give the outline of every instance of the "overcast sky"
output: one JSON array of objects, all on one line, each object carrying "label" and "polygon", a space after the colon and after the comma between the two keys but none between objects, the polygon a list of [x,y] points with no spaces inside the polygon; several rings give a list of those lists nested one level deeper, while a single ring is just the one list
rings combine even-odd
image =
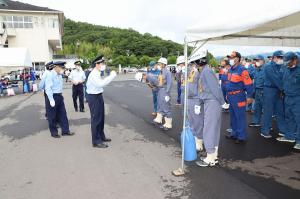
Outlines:
[{"label": "overcast sky", "polygon": [[[222,4],[226,3],[226,1],[219,0],[215,7],[203,9],[201,9],[201,0],[117,0],[78,0],[74,1],[70,0],[19,0],[19,1],[39,6],[47,7],[63,11],[66,17],[76,21],[80,21],[100,25],[124,28],[132,28],[142,33],[148,32],[161,38],[175,41],[179,43],[183,43],[185,30],[189,27],[197,23],[197,12],[225,12],[222,9]],[[274,51],[274,48],[268,48],[225,46],[209,46],[208,48],[214,55],[218,56],[228,54],[233,50],[237,49],[243,54],[255,54],[258,52]],[[213,2],[218,0],[209,0]]]}]

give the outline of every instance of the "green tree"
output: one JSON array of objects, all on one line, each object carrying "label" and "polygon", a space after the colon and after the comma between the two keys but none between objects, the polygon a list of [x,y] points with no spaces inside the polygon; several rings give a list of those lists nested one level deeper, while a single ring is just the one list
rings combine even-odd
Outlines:
[{"label": "green tree", "polygon": [[176,61],[177,57],[173,55],[172,55],[168,57],[168,64],[176,64]]},{"label": "green tree", "polygon": [[127,61],[127,57],[122,55],[121,55],[119,56],[118,56],[112,59],[112,65],[117,66],[120,64],[120,65],[124,67],[125,65],[126,67],[128,62]]},{"label": "green tree", "polygon": [[148,57],[150,56],[145,55],[141,57],[140,56],[139,62],[141,66],[148,66],[149,64],[152,60],[152,58]]}]

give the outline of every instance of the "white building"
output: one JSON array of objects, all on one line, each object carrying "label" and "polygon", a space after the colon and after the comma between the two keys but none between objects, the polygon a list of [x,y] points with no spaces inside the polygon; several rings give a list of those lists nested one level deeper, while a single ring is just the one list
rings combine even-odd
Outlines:
[{"label": "white building", "polygon": [[62,49],[62,39],[64,23],[64,16],[63,12],[43,7],[40,7],[16,1],[4,0],[0,0],[0,47],[9,48],[27,48],[30,54],[32,61],[34,67],[42,66],[53,58],[53,54],[61,49]]}]

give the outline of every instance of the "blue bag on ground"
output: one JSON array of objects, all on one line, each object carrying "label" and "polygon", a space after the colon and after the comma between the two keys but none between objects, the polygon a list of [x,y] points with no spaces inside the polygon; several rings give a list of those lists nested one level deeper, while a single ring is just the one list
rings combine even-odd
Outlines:
[{"label": "blue bag on ground", "polygon": [[28,93],[29,91],[28,85],[25,83],[23,87],[25,88],[23,88],[24,92],[24,93]]},{"label": "blue bag on ground", "polygon": [[194,136],[190,127],[187,127],[183,130],[187,131],[184,133],[183,131],[181,134],[181,146],[183,146],[183,135],[185,135],[184,152],[184,160],[187,161],[193,161],[197,159],[196,145]]}]

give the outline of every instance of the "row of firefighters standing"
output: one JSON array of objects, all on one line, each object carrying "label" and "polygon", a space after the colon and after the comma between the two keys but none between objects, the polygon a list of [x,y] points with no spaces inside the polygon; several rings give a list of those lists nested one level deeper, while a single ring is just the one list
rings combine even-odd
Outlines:
[{"label": "row of firefighters standing", "polygon": [[[214,72],[207,64],[206,51],[203,53],[195,53],[189,60],[189,64],[187,69],[185,67],[185,60],[184,56],[177,57],[177,65],[184,74],[187,70],[188,75],[187,83],[181,75],[181,88],[182,96],[184,96],[185,89],[184,91],[185,84],[187,84],[188,90],[187,97],[188,95],[187,109],[188,123],[192,130],[195,137],[197,151],[203,151],[203,143],[207,152],[207,156],[200,159],[200,161],[197,161],[197,165],[204,167],[209,166],[214,166],[218,161],[218,149],[220,137],[221,119],[221,107],[224,101],[219,82]],[[153,121],[154,124],[165,130],[172,129],[171,97],[172,77],[170,70],[167,67],[167,58],[160,58],[156,64],[150,63],[153,67],[152,71],[145,73],[143,77],[153,90],[155,96],[157,91],[157,114]]]},{"label": "row of firefighters standing", "polygon": [[[207,155],[199,160],[196,164],[200,166],[214,166],[218,161],[218,149],[220,136],[222,104],[229,103],[230,121],[230,128],[226,137],[235,141],[236,145],[245,143],[247,138],[246,127],[246,108],[248,104],[252,104],[255,98],[255,112],[253,116],[253,122],[249,126],[259,126],[262,119],[263,125],[261,135],[266,138],[270,138],[270,130],[272,126],[272,116],[275,115],[279,131],[280,131],[278,141],[287,142],[296,142],[295,149],[299,149],[300,139],[300,130],[297,124],[300,124],[300,66],[297,55],[291,52],[285,54],[281,51],[274,52],[271,62],[265,65],[263,56],[256,56],[256,67],[254,71],[254,78],[252,79],[247,69],[241,63],[242,57],[240,53],[235,51],[222,62],[223,67],[220,72],[221,86],[214,72],[207,63],[206,55],[196,54],[190,57],[188,67],[186,71],[184,56],[178,57],[177,62],[178,71],[180,71],[184,74],[187,71],[188,75],[187,83],[184,79],[184,75],[181,75],[181,92],[183,97],[185,90],[185,84],[188,83],[187,106],[187,110],[188,122],[194,134],[196,143],[196,147],[198,151],[202,151],[204,145]],[[163,129],[167,130],[172,128],[171,97],[172,75],[167,67],[167,60],[164,58],[160,58],[157,63],[150,63],[153,69],[143,76],[143,78],[153,90],[154,104],[157,104],[157,114],[153,122]],[[155,95],[157,95],[157,103],[155,100]],[[182,98],[180,101],[185,102]]]},{"label": "row of firefighters standing", "polygon": [[[275,118],[278,131],[276,140],[281,142],[296,143],[293,148],[300,151],[300,71],[299,54],[292,52],[285,53],[280,50],[274,52],[272,56],[269,56],[269,62],[265,64],[265,58],[261,55],[254,57],[254,66],[248,68],[249,73],[245,81],[245,86],[240,85],[239,89],[232,89],[232,83],[240,81],[241,71],[245,71],[246,67],[237,64],[229,63],[228,59],[224,59],[221,63],[222,68],[219,75],[222,90],[226,102],[230,104],[231,128],[227,130],[228,132],[227,138],[235,140],[246,140],[246,119],[244,116],[246,110],[244,104],[236,104],[239,106],[235,108],[235,103],[231,99],[233,94],[238,96],[241,91],[246,91],[246,97],[255,99],[254,106],[254,111],[252,117],[252,121],[248,127],[261,127],[260,131],[260,135],[267,139],[273,138],[271,134],[273,118]],[[250,83],[250,79],[253,79],[253,90],[249,88]],[[240,59],[241,57],[239,53],[236,53]]]}]

